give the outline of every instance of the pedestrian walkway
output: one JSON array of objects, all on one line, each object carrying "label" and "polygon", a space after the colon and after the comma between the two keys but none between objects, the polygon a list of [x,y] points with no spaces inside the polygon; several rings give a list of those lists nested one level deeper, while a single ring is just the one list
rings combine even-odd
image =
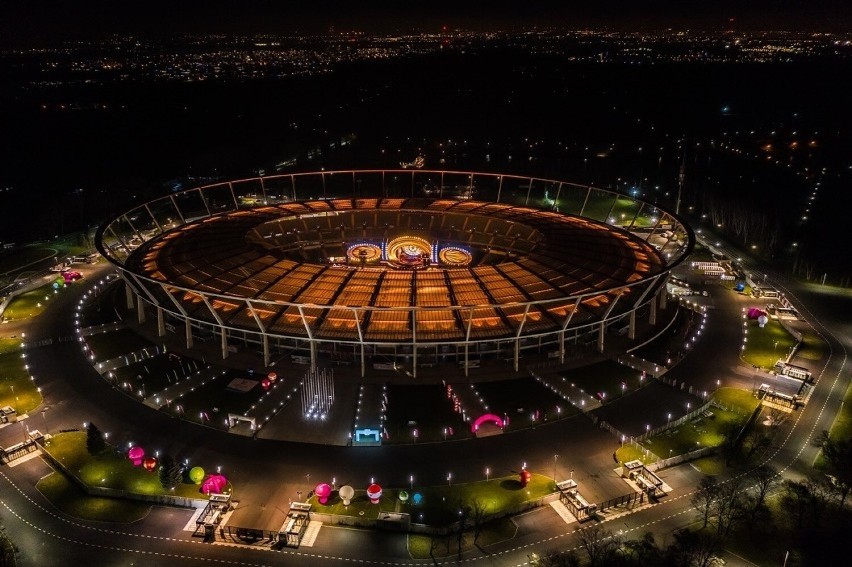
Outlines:
[{"label": "pedestrian walkway", "polygon": [[574,406],[582,412],[588,412],[596,409],[602,406],[601,400],[587,393],[572,383],[570,383],[566,377],[558,375],[539,376],[539,375],[531,372],[532,377],[545,387],[561,397]]},{"label": "pedestrian walkway", "polygon": [[221,368],[208,366],[192,374],[185,379],[149,396],[144,401],[145,404],[155,409],[159,409],[164,406],[193,389],[207,382],[217,375],[224,375],[228,370]]},{"label": "pedestrian walkway", "polygon": [[79,330],[80,335],[84,337],[100,333],[110,332],[122,329],[127,327],[127,324],[124,320],[112,323],[99,325],[94,325],[89,327],[81,328]]},{"label": "pedestrian walkway", "polygon": [[310,520],[305,532],[299,544],[300,547],[313,547],[315,541],[323,523],[319,521]]},{"label": "pedestrian walkway", "polygon": [[94,368],[102,375],[114,370],[139,362],[153,358],[165,352],[162,347],[156,346],[151,346],[106,360],[95,364]]},{"label": "pedestrian walkway", "polygon": [[9,462],[7,466],[11,467],[15,467],[26,462],[42,455],[42,450],[36,450],[31,452],[24,456]]},{"label": "pedestrian walkway", "polygon": [[559,500],[555,500],[549,504],[554,510],[563,520],[567,524],[577,523],[577,519],[573,516],[564,504]]}]

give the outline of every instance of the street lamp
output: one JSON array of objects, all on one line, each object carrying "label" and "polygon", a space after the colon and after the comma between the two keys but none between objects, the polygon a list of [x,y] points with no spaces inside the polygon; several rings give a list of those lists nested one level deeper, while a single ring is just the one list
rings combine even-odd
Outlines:
[{"label": "street lamp", "polygon": [[553,477],[555,483],[556,481],[556,466],[559,456],[558,454],[554,454],[553,457],[554,466],[553,469]]},{"label": "street lamp", "polygon": [[485,470],[486,481],[488,481],[490,476],[490,468],[488,467],[486,467]]}]

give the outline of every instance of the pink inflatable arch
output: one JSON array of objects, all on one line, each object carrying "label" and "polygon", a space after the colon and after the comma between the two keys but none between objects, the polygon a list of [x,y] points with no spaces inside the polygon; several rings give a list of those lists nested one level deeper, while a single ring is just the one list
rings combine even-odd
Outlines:
[{"label": "pink inflatable arch", "polygon": [[474,421],[471,427],[472,432],[476,433],[482,423],[487,422],[492,422],[502,429],[504,427],[504,423],[502,419],[498,416],[493,414],[484,414]]}]

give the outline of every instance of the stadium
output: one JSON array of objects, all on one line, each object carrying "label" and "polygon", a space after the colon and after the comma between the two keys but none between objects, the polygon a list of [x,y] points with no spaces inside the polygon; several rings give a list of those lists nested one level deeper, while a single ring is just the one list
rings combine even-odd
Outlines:
[{"label": "stadium", "polygon": [[126,284],[128,304],[137,303],[140,320],[154,309],[160,334],[184,332],[188,349],[198,340],[219,342],[223,358],[238,348],[256,349],[266,367],[285,357],[312,367],[342,364],[368,369],[398,370],[416,376],[418,369],[450,362],[466,373],[487,358],[503,359],[517,370],[524,351],[563,360],[567,343],[595,344],[602,351],[608,329],[633,336],[638,312],[654,319],[658,302],[665,302],[665,283],[671,269],[687,257],[695,241],[691,230],[675,215],[643,200],[612,191],[550,179],[487,173],[404,169],[331,171],[278,175],[222,182],[174,193],[138,206],[100,227],[96,241],[100,252],[115,266]]}]

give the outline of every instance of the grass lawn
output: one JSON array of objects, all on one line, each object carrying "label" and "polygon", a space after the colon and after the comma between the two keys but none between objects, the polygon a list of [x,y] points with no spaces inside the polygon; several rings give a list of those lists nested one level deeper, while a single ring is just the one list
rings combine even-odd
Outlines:
[{"label": "grass lawn", "polygon": [[626,197],[620,196],[616,198],[613,194],[600,191],[593,190],[585,204],[585,208],[583,212],[583,216],[603,222],[607,222],[608,218],[615,218],[617,222],[621,220],[621,213],[625,214],[624,222],[628,224],[638,209],[638,205],[633,201]]},{"label": "grass lawn", "polygon": [[645,453],[635,446],[629,445],[624,445],[616,450],[616,457],[620,464],[635,460],[639,460],[648,465],[653,460],[646,458]]},{"label": "grass lawn", "polygon": [[692,461],[691,464],[704,474],[710,476],[716,476],[721,474],[726,470],[725,459],[717,455],[710,455],[712,456],[705,457]]},{"label": "grass lawn", "polygon": [[122,499],[89,496],[63,474],[59,472],[53,472],[37,482],[36,487],[54,506],[67,515],[84,520],[129,523],[137,521],[143,518],[149,513],[151,506],[140,502],[129,501]]},{"label": "grass lawn", "polygon": [[[433,537],[419,534],[408,534],[408,550],[412,559],[444,558],[458,553],[458,537],[454,534]],[[461,549],[462,553],[473,550],[476,546],[485,547],[514,538],[517,531],[517,525],[509,518],[501,518],[482,524],[480,536],[475,543],[472,531],[464,534]]]},{"label": "grass lawn", "polygon": [[[830,437],[835,440],[852,438],[852,384],[850,384],[845,393],[841,409],[836,416],[829,432]],[[825,469],[825,464],[822,452],[820,450],[814,462],[814,467],[820,470]]]},{"label": "grass lawn", "polygon": [[18,338],[0,338],[0,355],[18,351],[20,350],[22,339]]},{"label": "grass lawn", "polygon": [[32,263],[48,259],[56,255],[58,250],[52,247],[48,247],[40,245],[31,245],[22,247],[4,255],[0,256],[0,275],[10,271],[16,270],[26,266]]},{"label": "grass lawn", "polygon": [[86,448],[86,431],[76,431],[57,434],[45,443],[44,447],[55,459],[59,461],[73,474],[90,486],[99,486],[116,489],[138,494],[153,495],[168,494],[192,498],[204,498],[198,485],[183,483],[172,490],[165,490],[160,483],[157,471],[149,472],[141,467],[135,467],[126,457],[123,451],[119,453],[113,452],[111,447],[102,453],[94,456],[89,454]]},{"label": "grass lawn", "polygon": [[148,347],[154,346],[150,342],[136,333],[128,329],[120,329],[118,330],[102,333],[97,333],[86,337],[85,340],[94,355],[96,361],[104,361]]},{"label": "grass lawn", "polygon": [[801,359],[813,361],[820,360],[825,354],[825,350],[826,344],[817,334],[811,331],[805,331],[803,334],[803,341],[796,353],[793,361],[795,364],[795,359]]},{"label": "grass lawn", "polygon": [[[366,491],[356,490],[355,496],[348,507],[343,506],[342,502],[335,491],[326,506],[320,505],[313,496],[310,500],[316,512],[343,515],[364,517],[375,520],[380,512],[396,511],[411,514],[413,522],[438,526],[451,524],[459,519],[459,511],[462,506],[471,506],[471,502],[480,501],[485,509],[485,514],[493,514],[528,501],[534,500],[556,491],[552,478],[533,473],[531,480],[525,489],[521,487],[517,476],[496,478],[485,481],[462,484],[419,487],[413,490],[405,489],[409,496],[408,503],[398,501],[399,489],[385,489],[378,504],[371,504],[366,495]],[[413,493],[420,493],[423,499],[418,506],[413,503]]]},{"label": "grass lawn", "polygon": [[24,366],[26,361],[22,358],[21,341],[17,339],[3,339],[0,343],[0,407],[11,406],[20,415],[30,412],[42,403],[42,397]]},{"label": "grass lawn", "polygon": [[746,363],[768,370],[773,368],[778,360],[785,357],[796,343],[795,339],[785,330],[777,320],[770,319],[762,330],[756,321],[748,319],[746,329],[748,329],[746,347],[741,355]]},{"label": "grass lawn", "polygon": [[[760,403],[749,391],[733,388],[721,388],[714,393],[714,400],[732,409],[730,411],[711,406],[712,417],[700,416],[655,435],[643,442],[642,446],[663,459],[682,454],[701,448],[719,446],[725,441],[727,432],[732,428],[742,427]],[[641,450],[631,446],[626,446],[618,449],[615,454],[621,463],[635,459],[647,461]]]},{"label": "grass lawn", "polygon": [[751,391],[744,389],[729,387],[723,387],[716,390],[713,394],[713,400],[720,404],[731,408],[740,413],[750,415],[759,404],[760,406],[760,401],[752,395]]},{"label": "grass lawn", "polygon": [[706,247],[700,243],[696,242],[692,252],[689,257],[689,261],[699,262],[702,261],[713,261],[714,259],[712,252]]},{"label": "grass lawn", "polygon": [[52,282],[15,297],[9,304],[3,314],[3,316],[10,320],[18,320],[31,318],[41,314],[55,295]]}]

